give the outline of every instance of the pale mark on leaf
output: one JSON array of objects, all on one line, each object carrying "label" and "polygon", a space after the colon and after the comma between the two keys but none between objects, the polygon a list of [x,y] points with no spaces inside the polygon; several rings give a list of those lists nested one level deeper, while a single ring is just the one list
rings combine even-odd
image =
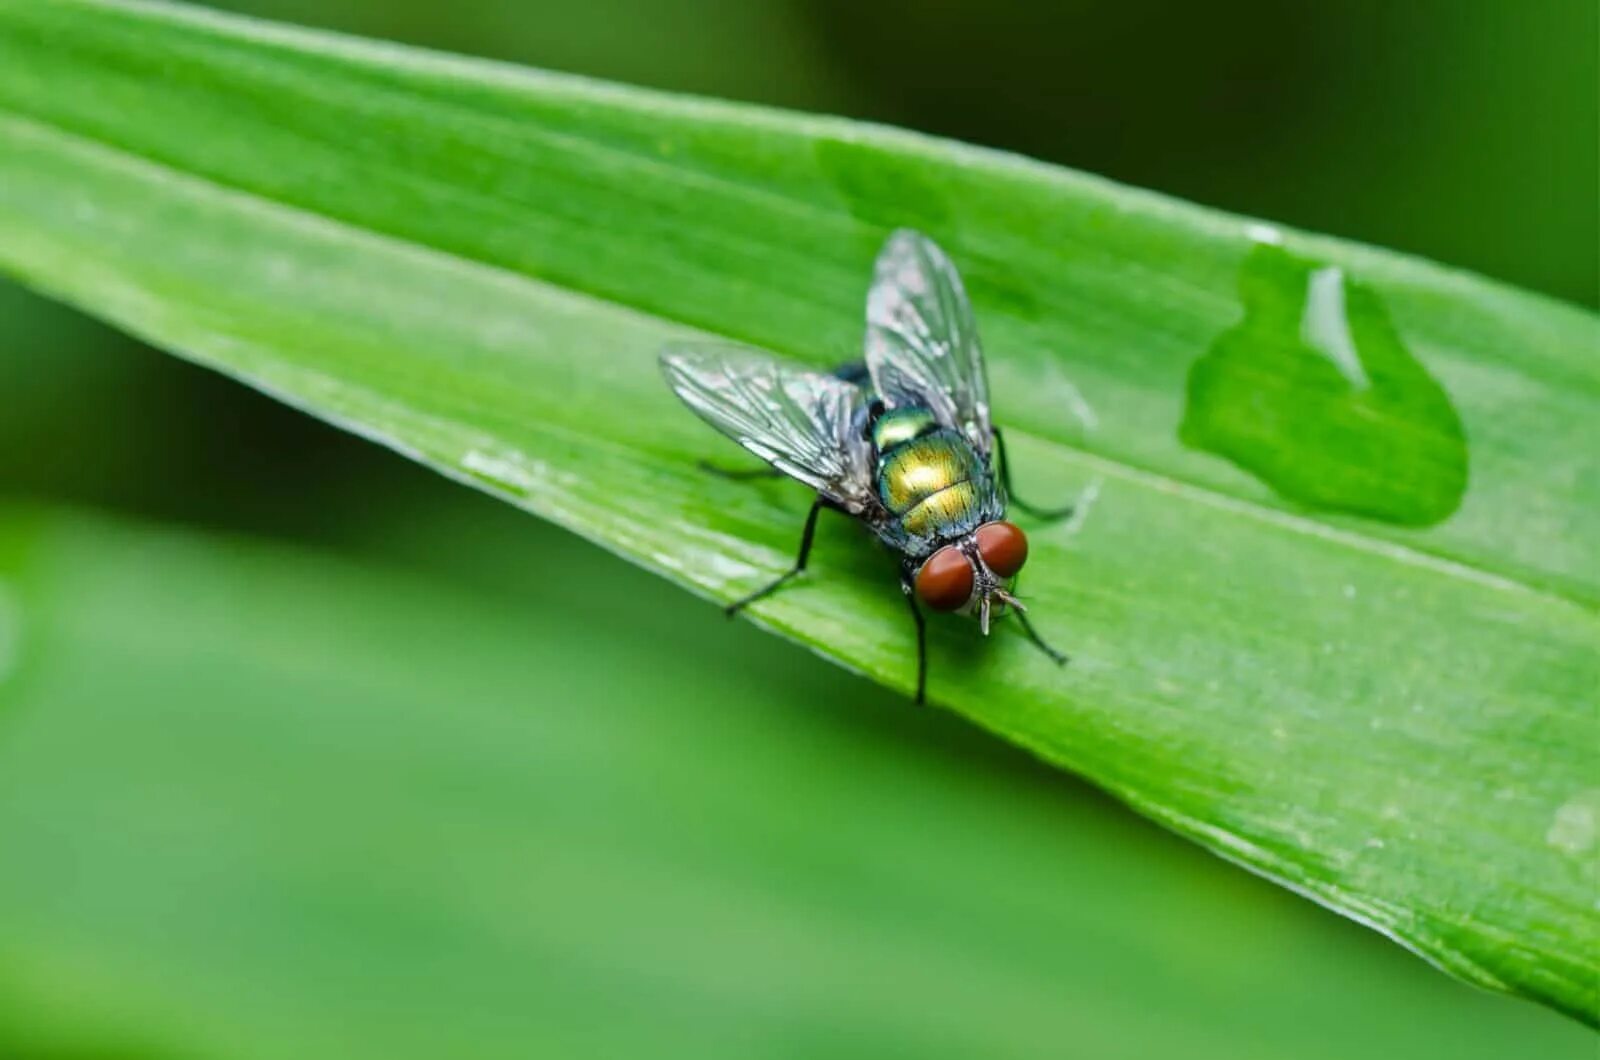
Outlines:
[{"label": "pale mark on leaf", "polygon": [[1273,225],[1257,222],[1253,222],[1245,225],[1245,234],[1252,242],[1276,245],[1281,245],[1284,241],[1283,232]]},{"label": "pale mark on leaf", "polygon": [[1545,836],[1548,845],[1570,856],[1582,856],[1594,847],[1600,827],[1600,788],[1591,788],[1579,793],[1558,809]]},{"label": "pale mark on leaf", "polygon": [[1091,510],[1098,498],[1105,478],[1097,475],[1081,489],[1073,505],[1072,513],[1061,526],[1061,536],[1072,536],[1077,534],[1086,522]]},{"label": "pale mark on leaf", "polygon": [[573,476],[553,469],[542,461],[532,460],[512,452],[494,453],[478,449],[470,449],[461,457],[460,464],[464,470],[491,480],[517,493],[531,493],[552,484],[573,485]]}]

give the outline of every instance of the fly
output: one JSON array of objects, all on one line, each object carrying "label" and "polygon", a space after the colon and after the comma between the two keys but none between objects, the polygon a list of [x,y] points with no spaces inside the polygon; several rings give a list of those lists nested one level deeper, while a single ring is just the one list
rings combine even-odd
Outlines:
[{"label": "fly", "polygon": [[[1011,488],[1002,432],[991,421],[984,364],[970,303],[954,265],[937,245],[919,233],[901,229],[891,235],[877,258],[868,298],[864,360],[828,375],[791,366],[750,348],[724,343],[671,344],[660,357],[672,390],[697,414],[772,467],[759,473],[721,472],[736,477],[784,474],[818,491],[804,526],[798,557],[790,571],[727,606],[731,616],[805,571],[819,513],[827,507],[861,520],[898,558],[902,588],[917,630],[917,702],[925,700],[926,634],[922,606],[974,616],[987,636],[993,620],[1013,610],[1030,641],[1059,664],[1067,659],[1039,636],[1015,592],[1016,578],[1028,555],[1027,535],[1004,517]],[[1043,512],[1012,498],[1017,507],[1042,518],[1065,518],[1072,508]]]}]

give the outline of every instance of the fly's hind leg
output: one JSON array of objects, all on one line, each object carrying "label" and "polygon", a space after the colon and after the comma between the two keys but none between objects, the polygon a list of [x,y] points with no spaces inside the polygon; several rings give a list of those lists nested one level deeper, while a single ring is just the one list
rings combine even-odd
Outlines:
[{"label": "fly's hind leg", "polygon": [[915,702],[920,705],[925,702],[925,689],[927,668],[926,659],[926,642],[925,619],[917,602],[913,586],[908,582],[902,581],[902,588],[914,620],[917,637],[917,674]]},{"label": "fly's hind leg", "polygon": [[750,604],[771,594],[787,582],[805,571],[812,545],[819,513],[827,504],[820,495],[814,502],[806,518],[799,550],[794,566],[776,579],[728,605],[724,611],[730,618]]},{"label": "fly's hind leg", "polygon": [[1074,504],[1052,509],[1040,508],[1025,502],[1016,496],[1011,480],[1010,464],[1006,451],[1003,435],[999,427],[992,427],[999,459],[999,471],[1002,485],[1009,502],[1036,518],[1053,521],[1069,518],[1075,510]]}]

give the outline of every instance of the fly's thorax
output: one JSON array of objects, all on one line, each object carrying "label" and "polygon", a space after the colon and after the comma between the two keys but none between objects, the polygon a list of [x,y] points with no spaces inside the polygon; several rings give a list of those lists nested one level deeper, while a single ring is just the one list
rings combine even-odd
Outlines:
[{"label": "fly's thorax", "polygon": [[884,411],[872,424],[872,443],[879,454],[886,454],[908,443],[937,431],[938,425],[931,410],[923,408],[898,408]]}]

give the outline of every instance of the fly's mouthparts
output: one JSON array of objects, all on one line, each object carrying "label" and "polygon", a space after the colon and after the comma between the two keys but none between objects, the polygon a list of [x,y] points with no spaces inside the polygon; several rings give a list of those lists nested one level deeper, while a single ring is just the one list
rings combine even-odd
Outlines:
[{"label": "fly's mouthparts", "polygon": [[984,635],[989,635],[993,602],[997,600],[1001,605],[1010,607],[1024,614],[1029,610],[1021,600],[1004,589],[996,587],[983,593],[979,603],[978,612],[981,630]]}]

